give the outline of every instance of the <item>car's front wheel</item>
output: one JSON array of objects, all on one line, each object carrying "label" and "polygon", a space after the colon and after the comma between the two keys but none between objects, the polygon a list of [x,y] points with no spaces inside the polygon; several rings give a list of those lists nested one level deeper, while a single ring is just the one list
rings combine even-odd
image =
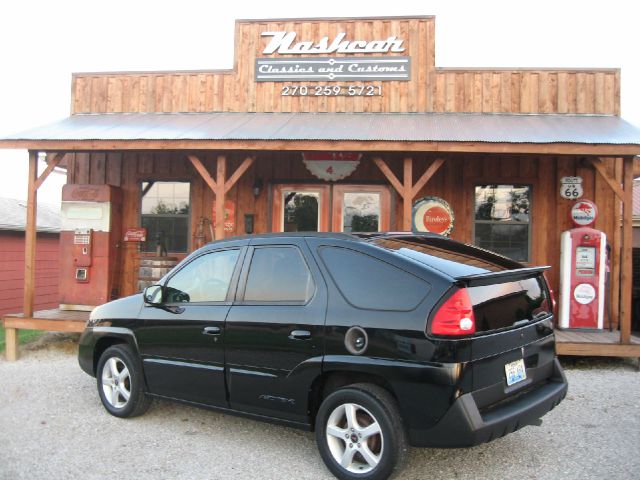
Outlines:
[{"label": "car's front wheel", "polygon": [[316,439],[320,453],[326,465],[333,474],[340,479],[355,479],[380,480],[389,478],[403,464],[407,448],[405,435],[395,399],[384,389],[375,385],[365,384],[356,384],[338,390],[328,395],[319,408],[316,420]]},{"label": "car's front wheel", "polygon": [[97,368],[97,385],[100,398],[106,410],[113,415],[119,417],[132,417],[143,414],[149,407],[151,400],[145,393],[144,384],[139,363],[128,345],[115,345],[106,349],[100,358]]}]

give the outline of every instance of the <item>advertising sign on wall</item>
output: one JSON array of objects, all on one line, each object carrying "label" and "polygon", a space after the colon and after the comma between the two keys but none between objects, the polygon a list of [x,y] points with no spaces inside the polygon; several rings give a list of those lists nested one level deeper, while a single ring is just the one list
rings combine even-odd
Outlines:
[{"label": "advertising sign on wall", "polygon": [[414,232],[428,232],[448,236],[452,230],[454,225],[454,214],[449,204],[443,199],[436,197],[425,197],[416,201],[413,206],[412,227]]},{"label": "advertising sign on wall", "polygon": [[[405,51],[404,40],[392,35],[385,39],[364,40],[360,39],[348,39],[346,32],[339,33],[333,38],[325,36],[320,39],[297,41],[297,33],[293,31],[265,31],[260,35],[271,38],[262,52],[263,55],[279,55],[255,58],[255,82],[328,82],[409,81],[411,76],[411,57],[405,56],[387,55],[391,53],[401,53]],[[282,92],[282,96],[381,96],[381,88],[359,89],[353,86],[332,84],[326,88],[321,87],[288,88]]]},{"label": "advertising sign on wall", "polygon": [[576,226],[580,227],[589,226],[596,222],[597,214],[597,208],[594,202],[587,200],[580,200],[571,208],[571,219]]}]

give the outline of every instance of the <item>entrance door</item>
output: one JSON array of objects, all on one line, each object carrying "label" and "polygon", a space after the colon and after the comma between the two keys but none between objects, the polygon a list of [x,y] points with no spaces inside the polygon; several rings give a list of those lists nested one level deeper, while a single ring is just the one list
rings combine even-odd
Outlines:
[{"label": "entrance door", "polygon": [[388,186],[376,185],[326,185],[284,184],[275,186],[272,216],[272,231],[278,232],[313,231],[354,232],[365,232],[388,231],[390,227],[390,192]]},{"label": "entrance door", "polygon": [[388,231],[390,227],[390,195],[388,187],[375,185],[335,185],[333,189],[332,216],[332,232],[369,232]]},{"label": "entrance door", "polygon": [[298,232],[329,231],[330,191],[328,185],[303,185],[290,184],[288,185],[276,185],[274,189],[272,224],[272,232]]}]

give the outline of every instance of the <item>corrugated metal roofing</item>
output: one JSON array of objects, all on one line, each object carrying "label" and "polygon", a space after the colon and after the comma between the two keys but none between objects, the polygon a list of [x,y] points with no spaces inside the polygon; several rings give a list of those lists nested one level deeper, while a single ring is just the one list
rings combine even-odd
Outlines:
[{"label": "corrugated metal roofing", "polygon": [[[0,230],[11,231],[24,231],[26,226],[26,221],[27,201],[8,198],[0,198]],[[61,221],[60,208],[53,205],[42,203],[38,203],[37,207],[37,231],[55,233],[60,232],[61,226]]]},{"label": "corrugated metal roofing", "polygon": [[394,113],[221,113],[135,113],[77,114],[51,124],[6,137],[0,140],[51,140],[55,141],[98,140],[263,140],[370,141],[449,142],[526,143],[548,144],[552,143],[640,145],[640,130],[617,116],[549,114]]}]

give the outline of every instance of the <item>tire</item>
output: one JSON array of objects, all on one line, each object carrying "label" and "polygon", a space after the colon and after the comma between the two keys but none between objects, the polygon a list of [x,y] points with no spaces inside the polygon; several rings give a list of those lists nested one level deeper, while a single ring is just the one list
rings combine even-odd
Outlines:
[{"label": "tire", "polygon": [[99,359],[96,376],[99,396],[105,409],[114,416],[124,418],[142,415],[148,408],[152,400],[146,395],[142,372],[137,358],[130,347],[126,345],[114,345],[106,350]]},{"label": "tire", "polygon": [[368,384],[356,384],[337,390],[326,397],[319,408],[316,418],[315,433],[319,451],[326,466],[337,478],[347,480],[359,479],[374,480],[384,480],[401,469],[404,463],[407,451],[406,437],[396,402],[389,392],[379,386]]}]

